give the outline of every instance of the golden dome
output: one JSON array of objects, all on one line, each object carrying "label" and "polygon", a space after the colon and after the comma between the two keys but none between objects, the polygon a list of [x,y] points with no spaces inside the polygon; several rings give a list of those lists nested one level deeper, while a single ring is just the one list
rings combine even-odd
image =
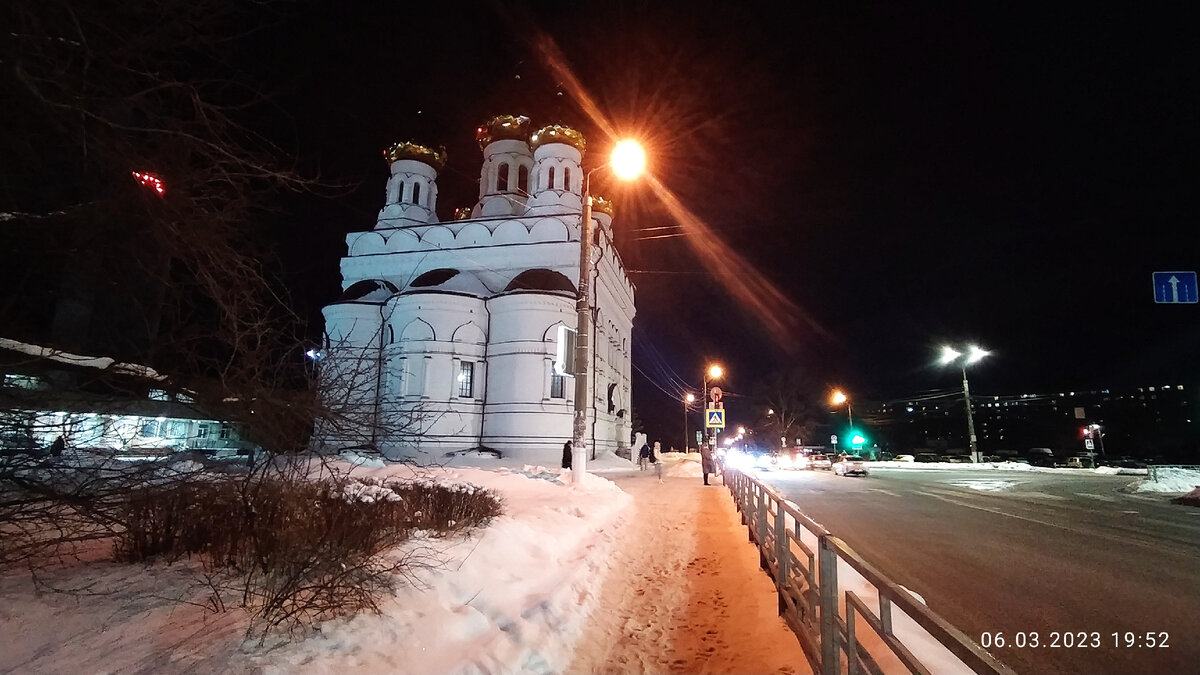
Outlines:
[{"label": "golden dome", "polygon": [[578,150],[581,154],[585,151],[586,141],[583,135],[577,130],[561,125],[548,125],[535,132],[530,139],[530,145],[534,149],[546,144],[557,143],[563,143],[571,146]]},{"label": "golden dome", "polygon": [[508,139],[528,142],[529,136],[530,119],[526,116],[498,115],[477,127],[475,136],[481,150],[494,141]]},{"label": "golden dome", "polygon": [[614,214],[614,207],[612,202],[600,196],[594,195],[592,197],[592,210],[595,212],[602,212],[613,218]]},{"label": "golden dome", "polygon": [[456,207],[453,212],[455,220],[466,220],[471,218],[472,209],[469,207]]},{"label": "golden dome", "polygon": [[383,155],[389,163],[401,160],[413,160],[425,163],[439,172],[445,166],[447,159],[447,154],[443,145],[435,150],[412,142],[396,142],[383,151]]}]

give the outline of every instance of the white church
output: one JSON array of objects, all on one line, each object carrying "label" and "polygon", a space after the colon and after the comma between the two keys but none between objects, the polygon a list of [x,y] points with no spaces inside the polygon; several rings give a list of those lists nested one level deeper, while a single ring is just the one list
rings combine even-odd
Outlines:
[{"label": "white church", "polygon": [[[317,424],[322,442],[335,448],[366,444],[390,458],[435,464],[460,451],[486,450],[533,463],[556,465],[572,433],[574,382],[572,375],[582,210],[584,136],[571,128],[552,124],[534,132],[527,117],[496,116],[475,131],[483,155],[478,203],[456,211],[454,220],[441,221],[437,214],[437,175],[445,163],[445,152],[410,143],[395,143],[383,153],[391,166],[384,205],[372,230],[347,234],[347,255],[341,260],[342,296],[324,309],[327,341],[321,363],[326,394],[349,404],[350,415],[333,424]],[[591,350],[586,432],[589,455],[627,450],[630,443],[631,333],[635,313],[634,290],[613,242],[612,204],[593,195],[593,257]]]}]

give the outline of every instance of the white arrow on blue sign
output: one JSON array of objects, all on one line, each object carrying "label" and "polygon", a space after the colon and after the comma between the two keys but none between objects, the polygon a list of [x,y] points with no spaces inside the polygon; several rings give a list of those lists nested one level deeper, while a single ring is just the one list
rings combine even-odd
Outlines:
[{"label": "white arrow on blue sign", "polygon": [[1155,302],[1161,304],[1192,304],[1200,302],[1200,288],[1198,288],[1197,275],[1196,271],[1178,272],[1153,272],[1153,282]]}]

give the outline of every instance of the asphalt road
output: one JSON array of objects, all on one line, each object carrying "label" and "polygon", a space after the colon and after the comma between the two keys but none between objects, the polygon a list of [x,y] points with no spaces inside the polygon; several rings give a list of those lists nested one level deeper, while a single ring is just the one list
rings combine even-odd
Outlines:
[{"label": "asphalt road", "polygon": [[[1168,673],[1200,672],[1200,509],[1169,504],[1165,499],[1119,491],[1137,477],[974,470],[880,470],[866,477],[838,477],[824,471],[772,471],[760,475],[893,580],[920,594],[932,609],[978,642],[983,632],[1004,633],[1008,646],[988,650],[1022,675]],[[1166,647],[1146,647],[1148,633],[1159,643],[1166,633]],[[1069,631],[1075,647],[1053,646],[1056,632],[1062,646]],[[1126,633],[1135,634],[1135,646],[1125,646]],[[1021,632],[1025,647],[1014,646]]]}]

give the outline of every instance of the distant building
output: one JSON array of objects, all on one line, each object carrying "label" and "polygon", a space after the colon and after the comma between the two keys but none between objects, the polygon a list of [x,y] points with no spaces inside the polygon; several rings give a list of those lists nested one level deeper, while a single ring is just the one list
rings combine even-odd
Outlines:
[{"label": "distant building", "polygon": [[[1172,384],[1139,387],[1125,390],[1067,391],[1057,393],[972,396],[974,421],[979,445],[984,454],[1022,454],[1032,447],[1049,447],[1061,454],[1086,453],[1089,439],[1094,451],[1114,455],[1157,457],[1193,462],[1200,461],[1200,397],[1195,386]],[[964,405],[961,392],[950,392],[939,395],[889,401],[864,408],[864,421],[870,424],[876,435],[901,452],[917,448],[960,450],[967,447]],[[1099,425],[1102,438],[1090,426]]]},{"label": "distant building", "polygon": [[[318,439],[332,446],[370,445],[390,457],[435,462],[453,452],[484,448],[532,462],[557,464],[572,432],[574,381],[571,375],[579,266],[585,139],[575,129],[551,125],[534,132],[526,117],[500,116],[479,127],[476,136],[483,154],[478,203],[443,222],[436,213],[437,175],[445,161],[445,153],[410,143],[396,143],[384,153],[392,168],[383,206],[373,230],[347,234],[348,255],[341,260],[343,295],[324,309],[327,342],[321,365],[327,395],[346,404],[352,424],[318,425]],[[594,197],[595,242],[588,414],[588,447],[596,452],[626,450],[630,441],[631,333],[635,314],[634,291],[613,242],[611,203]]]},{"label": "distant building", "polygon": [[172,452],[195,451],[211,454],[248,454],[259,447],[242,439],[238,425],[199,409],[189,397],[171,390],[165,378],[146,366],[117,362],[110,358],[81,355],[0,337],[0,454],[45,454],[60,437],[65,448],[123,455],[159,455]]}]

